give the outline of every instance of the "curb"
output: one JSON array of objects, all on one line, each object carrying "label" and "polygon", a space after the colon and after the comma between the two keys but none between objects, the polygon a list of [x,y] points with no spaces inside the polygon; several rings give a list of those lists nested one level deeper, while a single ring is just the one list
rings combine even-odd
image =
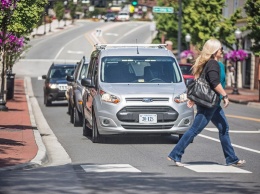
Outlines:
[{"label": "curb", "polygon": [[24,78],[24,85],[27,103],[30,117],[31,124],[34,129],[33,130],[35,141],[38,147],[38,150],[36,156],[29,162],[23,164],[19,164],[17,165],[4,167],[0,169],[0,171],[8,171],[22,169],[26,169],[38,167],[48,162],[47,152],[43,142],[39,131],[37,127],[35,118],[33,112],[32,106],[30,101],[33,94],[31,87],[31,83],[29,79]]},{"label": "curb", "polygon": [[229,97],[229,101],[234,103],[243,104],[247,105],[249,102],[248,101],[240,100],[230,99]]}]

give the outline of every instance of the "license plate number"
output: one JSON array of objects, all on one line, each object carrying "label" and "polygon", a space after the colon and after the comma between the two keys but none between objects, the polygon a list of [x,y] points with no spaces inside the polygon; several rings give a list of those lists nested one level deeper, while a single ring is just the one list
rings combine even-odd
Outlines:
[{"label": "license plate number", "polygon": [[157,123],[157,114],[139,114],[139,123],[141,123],[150,124]]}]

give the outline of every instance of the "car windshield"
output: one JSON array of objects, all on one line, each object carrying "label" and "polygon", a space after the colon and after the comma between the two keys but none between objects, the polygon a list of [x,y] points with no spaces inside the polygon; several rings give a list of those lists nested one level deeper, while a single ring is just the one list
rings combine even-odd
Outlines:
[{"label": "car windshield", "polygon": [[178,68],[178,65],[174,58],[170,57],[132,57],[126,56],[128,57],[119,56],[121,57],[105,57],[102,59],[101,72],[101,81],[108,83],[177,83],[182,81],[182,77],[180,72]]},{"label": "car windshield", "polygon": [[187,75],[192,75],[192,72],[191,67],[193,66],[187,65],[180,65],[180,68],[182,72],[182,74]]},{"label": "car windshield", "polygon": [[50,78],[55,79],[66,79],[67,75],[73,75],[75,68],[76,67],[70,66],[66,66],[62,67],[58,67],[52,68],[50,74]]}]

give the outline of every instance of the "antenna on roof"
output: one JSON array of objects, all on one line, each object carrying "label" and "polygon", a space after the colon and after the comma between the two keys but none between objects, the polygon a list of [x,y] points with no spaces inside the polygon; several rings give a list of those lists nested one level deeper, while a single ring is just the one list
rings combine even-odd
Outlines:
[{"label": "antenna on roof", "polygon": [[[138,45],[137,46],[137,54],[139,54]],[[136,45],[137,43],[137,38],[136,40]]]}]

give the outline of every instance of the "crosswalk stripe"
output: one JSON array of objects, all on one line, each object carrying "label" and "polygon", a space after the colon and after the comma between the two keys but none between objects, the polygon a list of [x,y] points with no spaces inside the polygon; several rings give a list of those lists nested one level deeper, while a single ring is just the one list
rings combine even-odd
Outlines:
[{"label": "crosswalk stripe", "polygon": [[100,173],[107,172],[141,172],[141,171],[128,164],[100,164],[96,165],[81,165],[81,166],[85,172],[96,172]]},{"label": "crosswalk stripe", "polygon": [[208,164],[190,165],[188,164],[184,166],[184,167],[196,172],[201,173],[252,173],[252,172],[245,170],[232,166],[227,166],[216,164]]}]

